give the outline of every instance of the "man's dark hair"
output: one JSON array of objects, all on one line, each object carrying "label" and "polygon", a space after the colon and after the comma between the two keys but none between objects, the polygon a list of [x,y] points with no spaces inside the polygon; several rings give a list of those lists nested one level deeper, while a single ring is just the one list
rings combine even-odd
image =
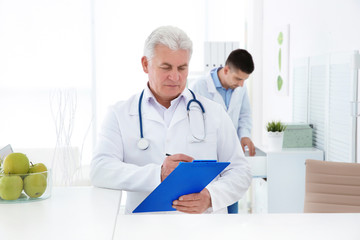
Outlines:
[{"label": "man's dark hair", "polygon": [[234,68],[243,72],[250,74],[254,71],[254,63],[251,54],[247,51],[243,49],[237,49],[233,51],[232,51],[228,57],[225,64],[229,66],[231,68],[229,69]]}]

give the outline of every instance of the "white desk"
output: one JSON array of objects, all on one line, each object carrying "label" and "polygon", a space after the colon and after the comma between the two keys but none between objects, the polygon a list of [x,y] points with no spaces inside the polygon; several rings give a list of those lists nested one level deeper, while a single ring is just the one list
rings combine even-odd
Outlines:
[{"label": "white desk", "polygon": [[59,239],[74,240],[82,239],[91,240],[108,240],[112,239],[113,232],[121,196],[121,191],[110,190],[91,187],[68,187],[66,188],[54,187],[52,191],[52,196],[48,199],[34,202],[11,204],[0,204],[0,240],[18,240],[22,239],[37,240],[55,240]]},{"label": "white desk", "polygon": [[[306,159],[311,159],[324,160],[324,152],[315,148],[285,148],[279,151],[268,151],[266,148],[262,147],[256,150],[257,154],[253,157],[246,156],[251,166],[253,177],[267,178],[267,208],[269,213],[302,213],[303,211],[305,188],[305,163]],[[257,205],[256,202],[252,204]],[[256,186],[254,190],[256,192]],[[256,199],[252,201],[257,201]]]},{"label": "white desk", "polygon": [[152,239],[163,240],[189,240],[196,239],[217,240],[222,239],[226,240],[230,239],[253,240],[267,240],[271,239],[278,240],[307,240],[316,239],[337,240],[341,239],[352,240],[360,240],[360,230],[359,226],[360,218],[360,214],[270,214],[258,215],[254,214],[250,215],[187,215],[119,215],[115,229],[114,240]]},{"label": "white desk", "polygon": [[0,240],[11,240],[27,239],[32,240],[55,240],[59,239],[74,240],[100,240],[163,239],[179,239],[183,240],[200,239],[238,239],[247,240],[266,239],[283,240],[324,239],[331,240],[335,239],[360,240],[359,224],[360,220],[360,214],[281,214],[247,215],[243,214],[235,215],[196,215],[180,214],[118,215],[121,196],[121,191],[110,190],[91,187],[71,187],[63,188],[55,187],[51,198],[37,202],[13,204],[0,204]]},{"label": "white desk", "polygon": [[268,213],[302,213],[304,208],[305,186],[305,178],[306,172],[305,163],[306,159],[324,160],[324,152],[315,148],[288,148],[278,152],[267,152],[267,171],[268,193]]}]

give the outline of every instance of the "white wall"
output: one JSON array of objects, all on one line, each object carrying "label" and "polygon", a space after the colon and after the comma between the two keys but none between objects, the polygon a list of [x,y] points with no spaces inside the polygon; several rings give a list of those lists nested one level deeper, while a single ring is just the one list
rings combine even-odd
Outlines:
[{"label": "white wall", "polygon": [[[260,117],[261,121],[258,119],[254,121],[254,128],[253,137],[256,143],[266,145],[267,141],[265,133],[265,125],[268,120],[279,120],[287,122],[292,120],[292,63],[295,59],[303,57],[320,55],[325,53],[358,50],[360,49],[360,1],[354,0],[294,0],[290,1],[286,0],[270,0],[272,1],[255,0],[254,6],[256,7],[255,11],[263,11],[262,22],[254,27],[262,29],[263,40],[261,44],[255,39],[260,35],[258,33],[251,36],[258,45],[253,47],[256,49],[262,49],[262,68],[257,70],[262,79],[257,79],[257,85],[262,89],[257,89],[253,88],[252,98],[254,103],[258,99],[262,99],[262,107],[253,108],[254,118]],[[278,27],[286,24],[290,24],[290,69],[289,96],[279,96],[274,89],[274,82],[277,76],[274,72],[274,64],[276,64],[277,58],[274,59],[273,48]]]}]

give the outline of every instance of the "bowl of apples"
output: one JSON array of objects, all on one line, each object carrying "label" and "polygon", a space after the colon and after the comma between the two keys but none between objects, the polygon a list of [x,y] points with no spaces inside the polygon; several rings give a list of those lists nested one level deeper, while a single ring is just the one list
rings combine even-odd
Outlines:
[{"label": "bowl of apples", "polygon": [[24,153],[9,153],[2,161],[0,168],[0,203],[13,203],[35,201],[43,200],[49,198],[51,195],[51,171],[42,163],[32,163]]}]

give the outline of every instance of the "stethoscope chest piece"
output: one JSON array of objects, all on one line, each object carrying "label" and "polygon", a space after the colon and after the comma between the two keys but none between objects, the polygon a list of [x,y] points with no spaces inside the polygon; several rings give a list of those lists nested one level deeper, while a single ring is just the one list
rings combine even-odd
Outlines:
[{"label": "stethoscope chest piece", "polygon": [[137,144],[138,148],[142,150],[146,150],[149,146],[149,142],[148,140],[144,138],[140,138]]}]

